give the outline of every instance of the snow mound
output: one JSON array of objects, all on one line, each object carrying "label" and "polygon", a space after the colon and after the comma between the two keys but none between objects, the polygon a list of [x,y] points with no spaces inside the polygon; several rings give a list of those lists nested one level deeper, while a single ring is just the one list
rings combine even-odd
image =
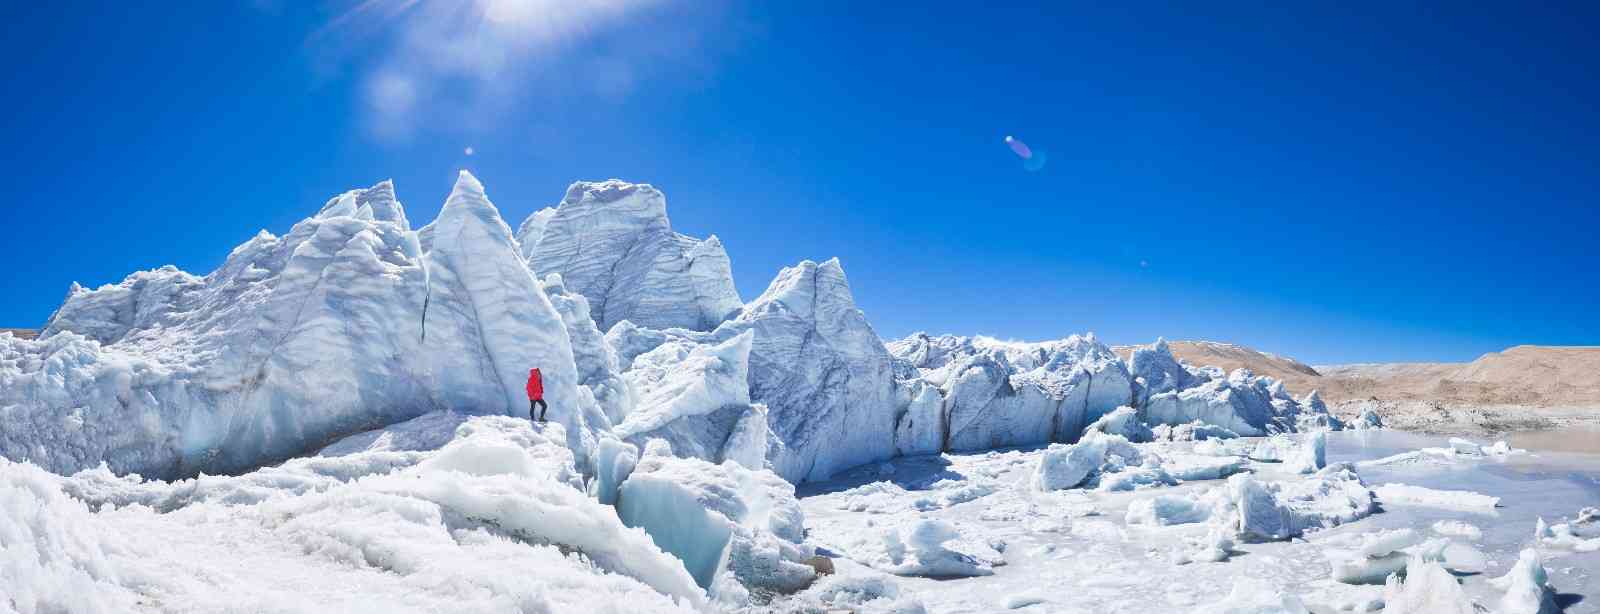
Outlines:
[{"label": "snow mound", "polygon": [[444,431],[428,437],[372,437],[335,445],[340,455],[306,458],[235,477],[205,477],[174,483],[111,476],[105,468],[63,478],[29,465],[0,460],[0,535],[7,535],[0,575],[11,602],[26,611],[130,611],[152,603],[182,604],[195,610],[340,611],[374,609],[389,611],[486,610],[587,611],[597,601],[629,604],[630,611],[685,612],[704,607],[706,598],[679,561],[656,548],[645,533],[625,527],[612,511],[573,487],[576,475],[559,424],[542,433],[523,420],[500,417],[428,417],[394,432]]},{"label": "snow mound", "polygon": [[863,535],[846,550],[848,556],[864,564],[896,575],[941,578],[984,576],[993,574],[992,565],[969,554],[949,549],[945,543],[963,538],[961,532],[953,525],[945,521],[930,519],[916,519],[880,531],[875,535]]},{"label": "snow mound", "polygon": [[611,181],[573,183],[552,213],[538,212],[524,224],[518,239],[532,269],[543,275],[559,273],[569,288],[587,299],[598,327],[606,331],[623,320],[648,328],[682,328],[706,332],[734,315],[742,306],[731,275],[731,263],[719,239],[713,236],[702,241],[671,231],[664,195],[651,185]]},{"label": "snow mound", "polygon": [[1263,581],[1254,579],[1241,579],[1235,583],[1228,596],[1221,601],[1202,608],[1198,611],[1208,614],[1309,614],[1308,610],[1298,597],[1275,589]]},{"label": "snow mound", "polygon": [[816,582],[812,587],[788,600],[774,605],[773,611],[803,612],[808,614],[846,611],[864,614],[925,614],[926,610],[920,601],[910,597],[901,595],[901,590],[892,577],[879,573],[868,572],[824,577]]}]

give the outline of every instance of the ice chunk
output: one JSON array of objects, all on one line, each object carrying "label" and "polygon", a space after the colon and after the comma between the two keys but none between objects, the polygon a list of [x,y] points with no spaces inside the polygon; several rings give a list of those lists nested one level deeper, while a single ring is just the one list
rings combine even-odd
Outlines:
[{"label": "ice chunk", "polygon": [[1554,614],[1560,611],[1555,605],[1553,592],[1548,586],[1548,575],[1537,550],[1530,548],[1521,551],[1518,561],[1505,576],[1489,580],[1492,585],[1507,592],[1499,602],[1497,612],[1505,614]]},{"label": "ice chunk", "polygon": [[1210,518],[1211,506],[1204,504],[1196,497],[1179,495],[1160,495],[1151,498],[1136,500],[1130,504],[1126,516],[1127,524],[1168,525],[1204,522]]},{"label": "ice chunk", "polygon": [[1040,490],[1059,490],[1079,487],[1096,474],[1106,469],[1128,465],[1137,465],[1142,462],[1142,456],[1136,447],[1120,436],[1089,432],[1076,444],[1050,446],[1041,456],[1034,470],[1033,483]]},{"label": "ice chunk", "polygon": [[1450,448],[1458,454],[1474,455],[1478,455],[1482,454],[1482,446],[1476,443],[1460,438],[1453,437],[1448,440]]},{"label": "ice chunk", "polygon": [[1363,408],[1354,422],[1353,427],[1358,430],[1384,428],[1383,421],[1373,405],[1369,404],[1363,407]]},{"label": "ice chunk", "polygon": [[1387,580],[1383,595],[1385,614],[1476,614],[1476,609],[1455,577],[1437,563],[1414,557],[1408,561],[1403,579],[1400,574],[1393,575]]},{"label": "ice chunk", "polygon": [[1577,552],[1591,552],[1600,551],[1600,508],[1586,508],[1580,511],[1577,519],[1570,523],[1561,523],[1548,526],[1542,517],[1538,519],[1535,532],[1535,538],[1539,544],[1546,547],[1570,550]]},{"label": "ice chunk", "polygon": [[1347,523],[1369,515],[1375,511],[1373,496],[1348,464],[1337,464],[1329,467],[1312,476],[1286,482],[1263,482],[1247,474],[1231,476],[1227,484],[1229,524],[1241,538],[1249,540],[1282,540],[1301,535],[1306,529],[1325,528]]},{"label": "ice chunk", "polygon": [[1332,577],[1336,581],[1348,584],[1384,584],[1391,575],[1405,571],[1412,555],[1405,552],[1393,552],[1375,556],[1358,556],[1335,560],[1332,566]]},{"label": "ice chunk", "polygon": [[1408,505],[1460,510],[1493,514],[1500,498],[1469,491],[1460,491],[1438,490],[1405,484],[1389,483],[1372,489],[1384,505]]},{"label": "ice chunk", "polygon": [[1319,430],[1304,436],[1285,461],[1285,465],[1290,470],[1305,474],[1314,473],[1326,467],[1326,432]]},{"label": "ice chunk", "polygon": [[1283,462],[1289,457],[1295,447],[1294,441],[1286,435],[1280,435],[1265,438],[1250,452],[1249,459],[1264,462]]},{"label": "ice chunk", "polygon": [[680,558],[699,586],[711,588],[722,571],[727,568],[746,587],[790,592],[803,587],[814,577],[814,570],[801,562],[812,553],[799,545],[804,537],[804,517],[793,494],[793,487],[769,471],[748,469],[734,463],[712,464],[699,459],[677,458],[663,454],[659,448],[653,453],[649,450],[620,488],[617,510],[624,524],[643,528],[661,548]]},{"label": "ice chunk", "polygon": [[1131,407],[1119,407],[1090,424],[1086,429],[1108,434],[1120,435],[1132,443],[1151,442],[1155,437],[1150,428],[1139,421],[1136,410]]}]

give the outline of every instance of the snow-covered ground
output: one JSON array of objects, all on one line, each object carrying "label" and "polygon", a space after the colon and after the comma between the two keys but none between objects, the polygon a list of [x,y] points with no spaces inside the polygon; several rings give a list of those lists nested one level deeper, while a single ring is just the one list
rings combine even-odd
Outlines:
[{"label": "snow-covered ground", "polygon": [[[1356,463],[1359,476],[1369,485],[1392,483],[1442,491],[1467,491],[1500,498],[1499,506],[1487,508],[1379,501],[1382,512],[1287,541],[1234,542],[1225,561],[1210,562],[1199,556],[1215,527],[1206,521],[1184,523],[1188,508],[1174,510],[1174,524],[1164,526],[1147,521],[1163,501],[1203,500],[1225,486],[1227,480],[1202,480],[1115,493],[1088,489],[1042,492],[1027,484],[1044,449],[1015,450],[905,458],[858,469],[839,480],[803,486],[800,494],[812,540],[837,556],[841,573],[874,573],[878,563],[878,536],[931,520],[948,524],[960,536],[945,545],[992,573],[956,578],[898,577],[899,594],[918,598],[929,612],[989,612],[1017,607],[1022,612],[1087,612],[1216,611],[1237,585],[1272,596],[1277,592],[1296,597],[1311,611],[1361,611],[1383,604],[1385,572],[1377,575],[1375,584],[1355,585],[1334,581],[1334,567],[1361,554],[1361,545],[1388,530],[1411,529],[1417,544],[1402,543],[1414,552],[1431,540],[1449,539],[1456,545],[1444,557],[1465,567],[1474,552],[1484,555],[1480,569],[1453,572],[1468,597],[1497,612],[1506,591],[1489,582],[1511,571],[1524,548],[1537,546],[1548,572],[1554,602],[1570,613],[1600,611],[1600,554],[1535,541],[1534,530],[1539,519],[1573,518],[1584,505],[1600,504],[1600,457],[1540,452],[1503,456],[1426,455],[1410,462]],[[1371,461],[1448,443],[1443,439],[1384,430],[1329,433],[1328,462]],[[1286,483],[1306,479],[1281,465],[1251,462],[1260,480]],[[1410,556],[1396,558],[1402,570]]]}]

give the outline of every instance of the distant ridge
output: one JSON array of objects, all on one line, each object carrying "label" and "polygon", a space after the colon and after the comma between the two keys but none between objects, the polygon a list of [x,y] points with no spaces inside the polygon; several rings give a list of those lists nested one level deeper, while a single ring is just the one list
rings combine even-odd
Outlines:
[{"label": "distant ridge", "polygon": [[[1369,400],[1426,402],[1459,405],[1519,405],[1541,407],[1572,406],[1600,406],[1600,346],[1550,346],[1520,345],[1498,352],[1488,353],[1469,363],[1380,363],[1310,366],[1290,358],[1234,344],[1200,340],[1167,342],[1176,359],[1193,366],[1217,366],[1230,371],[1241,368],[1280,379],[1293,394],[1303,395],[1315,389],[1329,403]],[[1115,351],[1126,357],[1134,346],[1116,346]]]},{"label": "distant ridge", "polygon": [[37,338],[38,330],[28,329],[0,328],[0,333],[10,333],[19,338],[24,339],[33,339]]}]

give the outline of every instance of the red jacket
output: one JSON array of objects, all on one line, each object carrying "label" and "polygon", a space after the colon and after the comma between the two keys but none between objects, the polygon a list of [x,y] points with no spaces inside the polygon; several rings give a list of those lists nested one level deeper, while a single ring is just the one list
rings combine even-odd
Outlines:
[{"label": "red jacket", "polygon": [[530,400],[541,400],[543,396],[542,376],[538,368],[530,369],[529,378],[525,387]]}]

